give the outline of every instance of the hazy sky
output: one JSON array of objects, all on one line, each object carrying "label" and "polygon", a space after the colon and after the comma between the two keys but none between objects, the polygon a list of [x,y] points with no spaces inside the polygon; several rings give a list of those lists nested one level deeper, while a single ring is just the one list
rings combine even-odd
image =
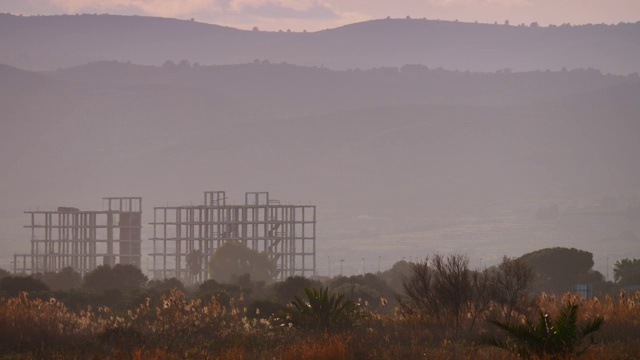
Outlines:
[{"label": "hazy sky", "polygon": [[573,24],[635,22],[640,20],[640,0],[323,0],[111,0],[0,0],[0,12],[29,15],[41,14],[86,13],[132,14],[169,17],[185,19],[194,18],[198,21],[249,29],[256,25],[263,30],[321,30],[360,21],[390,16],[394,18],[405,17],[483,22],[488,23],[509,21],[514,24],[537,22],[543,25],[569,23]]}]

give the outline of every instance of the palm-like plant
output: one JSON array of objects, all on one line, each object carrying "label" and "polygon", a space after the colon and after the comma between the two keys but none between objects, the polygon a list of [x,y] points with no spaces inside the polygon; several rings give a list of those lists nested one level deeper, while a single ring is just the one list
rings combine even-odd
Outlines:
[{"label": "palm-like plant", "polygon": [[[568,303],[561,311],[556,320],[552,319],[540,310],[537,325],[526,319],[524,324],[502,322],[495,320],[488,321],[508,334],[508,340],[500,340],[493,337],[482,339],[481,344],[496,346],[513,352],[526,358],[530,358],[532,354],[540,356],[545,355],[555,357],[559,355],[573,353],[587,336],[591,335],[599,330],[605,321],[602,317],[597,317],[588,322],[584,327],[579,328],[577,323],[578,317],[578,304]],[[593,337],[590,342],[593,343]]]},{"label": "palm-like plant", "polygon": [[354,324],[357,319],[364,317],[364,312],[361,310],[359,305],[350,300],[344,300],[344,294],[337,294],[329,295],[328,288],[321,289],[315,288],[304,288],[306,299],[302,299],[296,296],[284,310],[282,315],[276,319],[282,325],[292,326],[305,329],[315,329],[326,330],[332,328],[346,327]]},{"label": "palm-like plant", "polygon": [[640,259],[630,259],[626,258],[618,261],[614,265],[613,271],[614,275],[614,280],[622,286],[634,285],[640,283]]}]

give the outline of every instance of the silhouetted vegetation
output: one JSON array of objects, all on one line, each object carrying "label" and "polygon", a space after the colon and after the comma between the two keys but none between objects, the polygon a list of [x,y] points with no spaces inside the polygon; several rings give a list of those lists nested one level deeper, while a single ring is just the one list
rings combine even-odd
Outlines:
[{"label": "silhouetted vegetation", "polygon": [[221,247],[217,249],[209,264],[209,271],[213,278],[220,282],[235,282],[241,285],[250,286],[250,281],[253,280],[265,283],[272,280],[276,269],[275,264],[271,261],[266,253],[261,253],[251,249],[241,243],[231,242],[226,242]]},{"label": "silhouetted vegetation", "polygon": [[[158,305],[150,300],[117,312],[105,307],[71,311],[58,299],[33,299],[24,293],[16,297],[0,299],[0,351],[6,356],[24,358],[131,357],[167,359],[182,358],[406,358],[509,359],[509,352],[556,357],[578,352],[582,358],[591,359],[635,357],[639,355],[637,334],[640,329],[640,294],[595,300],[569,294],[559,297],[542,295],[534,299],[531,307],[522,310],[512,322],[507,322],[499,305],[483,310],[475,330],[452,336],[442,331],[441,322],[426,318],[423,314],[379,314],[346,300],[338,294],[331,295],[329,289],[307,289],[304,297],[295,299],[282,315],[270,321],[255,314],[262,312],[262,308],[246,309],[242,297],[232,299],[228,306],[222,306],[214,297],[208,300],[190,299],[176,289],[162,296]],[[472,344],[484,337],[507,351],[478,348]],[[460,317],[459,327],[472,329],[473,317]],[[509,336],[498,333],[502,328]],[[536,324],[528,319],[538,318]],[[590,347],[583,343],[588,338]]]},{"label": "silhouetted vegetation", "polygon": [[283,305],[288,303],[293,298],[296,296],[301,296],[305,295],[304,288],[320,288],[322,283],[302,276],[295,276],[293,277],[289,277],[283,281],[274,283],[272,287],[276,300]]},{"label": "silhouetted vegetation", "polygon": [[528,293],[535,276],[533,268],[521,259],[512,259],[505,256],[500,264],[491,273],[490,283],[492,287],[491,292],[493,296],[493,300],[500,304],[505,308],[507,322],[511,317],[514,313],[522,313],[529,305]]},{"label": "silhouetted vegetation", "polygon": [[[234,284],[207,280],[194,289],[187,288],[177,279],[153,280],[145,283],[138,270],[125,267],[100,267],[86,275],[81,287],[51,292],[44,283],[32,277],[4,277],[0,282],[0,351],[20,357],[112,357],[199,358],[291,357],[296,358],[386,358],[445,357],[483,359],[506,359],[512,351],[522,356],[559,357],[579,355],[590,359],[639,355],[640,294],[586,299],[574,294],[556,295],[535,295],[531,288],[533,278],[539,277],[526,260],[535,255],[516,258],[504,257],[498,266],[482,269],[470,269],[468,257],[459,254],[437,255],[413,264],[400,261],[394,268],[409,266],[397,307],[390,301],[396,294],[383,279],[383,273],[331,278],[323,289],[317,280],[295,277],[268,285],[254,281],[246,274],[235,278]],[[546,249],[533,253],[553,267],[556,253],[577,257],[575,264],[581,271],[589,267],[590,254],[576,249]],[[115,273],[134,277],[130,282],[116,289],[109,278]],[[482,340],[509,351],[478,348],[473,344]],[[349,293],[360,298],[351,301]],[[65,269],[63,278],[72,273]]]},{"label": "silhouetted vegetation", "polygon": [[67,267],[56,273],[49,273],[39,274],[35,277],[40,280],[46,284],[50,289],[56,291],[61,290],[65,290],[79,287],[82,281],[82,276],[71,267]]},{"label": "silhouetted vegetation", "polygon": [[561,310],[555,319],[550,317],[547,313],[540,311],[538,317],[537,324],[527,320],[523,323],[509,323],[490,319],[489,322],[506,332],[509,337],[506,341],[493,338],[483,339],[483,344],[499,347],[529,359],[532,355],[557,357],[561,355],[565,358],[569,356],[577,350],[585,338],[600,330],[605,320],[599,316],[590,320],[581,328],[578,324],[578,314],[579,304],[567,303]]},{"label": "silhouetted vegetation", "polygon": [[146,283],[148,279],[141,271],[141,270],[133,265],[127,265],[117,264],[112,268],[107,265],[103,265],[99,266],[94,270],[85,275],[83,281],[83,287],[99,294],[103,294],[109,291],[115,291],[125,293],[131,293],[141,289]]},{"label": "silhouetted vegetation", "polygon": [[401,260],[393,264],[393,266],[389,269],[384,271],[380,274],[378,276],[386,282],[388,286],[392,288],[395,293],[401,293],[403,290],[402,282],[405,277],[409,276],[412,270],[411,264],[405,260]]},{"label": "silhouetted vegetation", "polygon": [[620,286],[624,286],[635,285],[640,286],[640,259],[630,259],[626,258],[618,261],[614,265],[614,279]]},{"label": "silhouetted vegetation", "polygon": [[582,250],[557,247],[544,249],[523,255],[519,259],[530,266],[536,274],[532,284],[534,290],[552,293],[560,293],[571,290],[571,286],[575,284],[598,283],[604,282],[604,278],[602,274],[592,269],[594,262],[592,253]]},{"label": "silhouetted vegetation", "polygon": [[14,297],[18,295],[22,292],[32,293],[46,296],[50,290],[48,286],[41,281],[33,277],[17,276],[7,276],[0,279],[0,296],[5,297]]},{"label": "silhouetted vegetation", "polygon": [[382,279],[377,275],[370,273],[363,275],[356,275],[348,277],[338,276],[332,279],[329,283],[329,287],[333,293],[337,293],[344,294],[347,299],[357,303],[364,304],[369,308],[376,311],[390,311],[394,306],[396,302],[395,298],[397,293]]},{"label": "silhouetted vegetation", "polygon": [[164,295],[168,294],[173,288],[182,292],[185,292],[185,288],[183,284],[179,279],[175,278],[168,278],[170,279],[158,280],[152,280],[147,283],[146,288],[149,290],[153,290],[161,292]]},{"label": "silhouetted vegetation", "polygon": [[[460,333],[462,324],[469,325],[468,331],[472,331],[478,316],[488,309],[490,303],[494,298],[493,282],[489,271],[473,271],[468,268],[469,261],[466,256],[456,254],[445,256],[437,254],[430,259],[417,263],[412,263],[413,273],[403,281],[404,295],[399,298],[400,308],[407,317],[421,318],[425,321],[438,323],[450,336],[457,337]],[[465,319],[472,319],[472,321],[462,321]]]},{"label": "silhouetted vegetation", "polygon": [[288,306],[283,309],[281,314],[275,320],[279,326],[290,326],[307,330],[326,330],[344,328],[354,326],[358,320],[365,316],[359,305],[352,301],[344,299],[344,294],[330,294],[328,288],[321,289],[315,288],[308,288],[304,290],[306,297],[301,297],[295,296]]}]

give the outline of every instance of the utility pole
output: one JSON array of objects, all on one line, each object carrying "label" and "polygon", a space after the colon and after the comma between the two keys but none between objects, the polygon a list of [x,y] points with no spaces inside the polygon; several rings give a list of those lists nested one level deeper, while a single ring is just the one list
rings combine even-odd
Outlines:
[{"label": "utility pole", "polygon": [[331,278],[331,259],[329,255],[328,258],[328,277]]},{"label": "utility pole", "polygon": [[381,257],[382,256],[378,256],[378,273],[382,272],[381,271],[380,263]]},{"label": "utility pole", "polygon": [[364,277],[365,273],[365,258],[362,258],[362,274]]},{"label": "utility pole", "polygon": [[343,276],[343,265],[344,259],[341,259],[340,262],[340,276]]}]

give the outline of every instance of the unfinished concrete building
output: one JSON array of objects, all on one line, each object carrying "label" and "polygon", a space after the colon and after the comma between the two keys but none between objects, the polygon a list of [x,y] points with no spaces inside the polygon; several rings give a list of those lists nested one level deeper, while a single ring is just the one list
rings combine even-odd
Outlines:
[{"label": "unfinished concrete building", "polygon": [[217,249],[227,241],[237,241],[258,252],[266,252],[277,268],[276,279],[282,280],[290,276],[314,276],[316,271],[316,207],[304,205],[282,205],[279,201],[270,199],[268,192],[246,192],[244,205],[227,205],[225,191],[210,191],[204,193],[204,205],[190,206],[154,207],[152,247],[150,272],[155,279],[163,279],[176,277],[187,283],[203,281],[211,278],[208,269],[208,264]]},{"label": "unfinished concrete building", "polygon": [[71,267],[83,275],[101,265],[130,264],[141,267],[141,233],[142,197],[106,197],[107,210],[97,211],[84,211],[70,207],[58,207],[56,211],[26,211],[30,216],[31,224],[24,227],[31,229],[31,254],[14,254],[14,273],[32,274],[36,273],[57,272],[66,267]]}]

